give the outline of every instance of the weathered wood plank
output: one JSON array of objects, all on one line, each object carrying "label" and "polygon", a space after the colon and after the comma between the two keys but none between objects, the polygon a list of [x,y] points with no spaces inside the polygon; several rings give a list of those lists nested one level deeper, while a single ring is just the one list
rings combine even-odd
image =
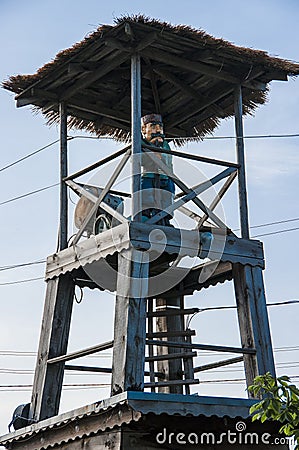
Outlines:
[{"label": "weathered wood plank", "polygon": [[61,273],[65,273],[92,263],[97,262],[118,251],[126,249],[130,246],[129,235],[129,225],[125,223],[96,235],[91,239],[86,239],[81,241],[76,245],[74,245],[60,252],[55,253],[47,258],[47,265],[45,278],[48,279],[59,276]]},{"label": "weathered wood plank", "polygon": [[155,386],[154,387],[162,388],[160,387],[174,387],[176,388],[184,385],[191,384],[199,384],[199,380],[197,379],[187,379],[181,380],[183,379],[179,379],[175,380],[172,380],[164,381],[153,383],[145,383],[144,386],[146,388]]},{"label": "weathered wood plank", "polygon": [[[240,333],[241,345],[247,347],[255,346],[252,324],[252,318],[250,312],[250,301],[248,297],[244,267],[239,264],[233,264],[233,277],[237,309]],[[247,386],[252,385],[255,377],[258,375],[258,369],[256,355],[244,354],[244,367]],[[248,391],[249,398],[254,396]]]},{"label": "weathered wood plank", "polygon": [[64,370],[75,371],[87,372],[104,373],[110,374],[112,373],[112,369],[111,368],[103,367],[86,366],[72,365],[65,365]]},{"label": "weathered wood plank", "polygon": [[177,352],[175,353],[167,353],[159,355],[150,356],[145,358],[145,360],[146,362],[163,360],[180,359],[192,358],[197,356],[197,353],[195,352]]},{"label": "weathered wood plank", "polygon": [[[155,381],[154,370],[155,372],[154,346],[150,345],[148,347],[148,357],[145,357],[145,362],[149,362],[150,378],[150,382],[154,383]],[[152,333],[154,330],[153,315],[152,317],[153,311],[153,305],[154,299],[149,297],[148,302],[147,322],[148,328],[147,326],[148,333]],[[151,392],[155,392],[155,387],[151,387]]]},{"label": "weathered wood plank", "polygon": [[250,354],[256,354],[256,350],[252,347],[248,348],[242,347],[243,348],[236,347],[222,346],[205,344],[189,343],[182,342],[180,343],[172,341],[153,340],[149,339],[146,343],[152,345],[180,348],[193,349],[208,351],[223,352],[233,353]]},{"label": "weathered wood plank", "polygon": [[[150,339],[152,338],[156,338],[175,337],[194,336],[196,335],[196,334],[195,330],[179,330],[169,329],[166,331],[160,331],[149,333],[147,333],[146,337]],[[171,315],[167,316],[166,314],[166,318],[168,317],[172,317],[175,315]]]},{"label": "weathered wood plank", "polygon": [[[194,379],[194,371],[193,358],[185,358],[183,359],[184,371],[184,375],[185,379]],[[187,383],[185,386],[185,392],[186,394],[190,394],[190,387]],[[186,337],[186,342],[190,344],[192,343],[191,335],[187,336]],[[188,349],[184,349],[184,352],[187,353],[188,351]]]},{"label": "weathered wood plank", "polygon": [[197,196],[202,193],[209,188],[223,179],[231,175],[231,173],[236,170],[232,168],[228,168],[223,171],[210,179],[198,185],[188,189],[189,192],[182,197],[175,201],[161,212],[157,214],[146,222],[149,224],[157,223],[160,219],[168,214],[172,214],[175,210],[179,208],[191,200],[195,202],[199,206],[200,201],[200,208],[204,211],[206,215],[209,215],[210,219],[214,221],[220,228],[227,228],[225,224],[213,213],[211,209],[206,206]]},{"label": "weathered wood plank", "polygon": [[[227,228],[225,224],[196,196],[195,191],[193,191],[169,169],[163,161],[158,158],[151,152],[147,149],[147,153],[150,158],[155,163],[156,167],[160,168],[164,174],[170,177],[179,188],[187,194],[190,198],[202,211],[208,215],[215,224],[221,228],[225,229]],[[221,175],[214,177],[215,181],[221,176],[228,176],[234,169],[230,167],[224,171]],[[158,214],[148,221],[148,223],[153,222],[159,215],[162,216],[166,214],[166,211]],[[171,210],[172,205],[167,209]],[[200,188],[197,189],[200,190]]]},{"label": "weathered wood plank", "polygon": [[130,150],[127,150],[123,157],[115,169],[109,180],[94,204],[85,218],[79,230],[74,238],[72,242],[73,245],[77,244],[77,243],[85,230],[86,226],[92,218],[106,195],[109,191],[115,182],[128,160],[130,156]]},{"label": "weathered wood plank", "polygon": [[[158,316],[156,320],[157,331],[156,335],[148,336],[149,339],[154,337],[163,338],[167,341],[173,337],[173,341],[178,343],[184,341],[183,337],[185,332],[183,316],[177,315],[167,315],[163,316]],[[174,380],[181,380],[183,370],[182,359],[163,359],[158,359],[158,371],[163,373],[165,381]],[[173,309],[181,309],[181,297],[174,297],[166,299],[162,297],[156,298],[156,308],[158,308],[159,312],[163,312],[167,313],[169,310],[173,311]],[[165,384],[158,387],[159,392],[169,392],[178,394],[183,393],[183,386],[178,384],[174,385],[165,385]],[[171,347],[169,348],[160,346],[162,347],[157,347],[157,355],[162,356],[169,353],[169,354],[176,353],[175,349]],[[166,311],[162,311],[163,308]]]},{"label": "weathered wood plank", "polygon": [[64,178],[64,181],[72,180],[81,176],[105,164],[122,155],[128,151],[131,147],[131,144],[127,146],[108,156],[79,171]]},{"label": "weathered wood plank", "polygon": [[48,359],[63,355],[66,353],[68,342],[73,302],[74,292],[74,282],[70,274],[67,274],[48,282],[44,309],[39,346],[36,365],[31,402],[30,416],[33,420],[38,421],[58,414],[64,371],[64,363],[62,362],[55,365],[47,365]]},{"label": "weathered wood plank", "polygon": [[176,315],[188,315],[193,314],[199,312],[199,308],[187,308],[183,309],[179,308],[171,308],[173,309],[157,310],[152,312],[148,312],[147,315],[147,317],[160,317]]},{"label": "weathered wood plank", "polygon": [[229,365],[235,364],[243,361],[244,357],[242,356],[240,357],[232,358],[225,360],[199,366],[194,368],[194,372],[196,373],[200,372],[217,368],[222,367]]},{"label": "weathered wood plank", "polygon": [[[205,102],[209,100],[205,95],[201,94],[194,88],[185,82],[180,79],[170,72],[164,69],[157,67],[153,67],[155,72],[175,86],[179,87],[189,100],[193,100],[196,99],[199,103]],[[225,112],[215,104],[212,104],[211,107],[216,114],[222,115]]]},{"label": "weathered wood plank", "polygon": [[165,149],[161,150],[161,148],[153,146],[154,145],[149,146],[144,143],[142,143],[142,147],[151,151],[151,152],[158,153],[162,153],[169,154],[173,156],[178,156],[179,158],[188,159],[200,162],[227,167],[233,167],[237,169],[239,166],[239,164],[233,162],[216,159],[192,154],[180,151],[172,150],[167,150]]},{"label": "weathered wood plank", "polygon": [[255,338],[255,347],[257,351],[257,362],[260,375],[269,372],[275,377],[275,368],[271,335],[267,310],[263,278],[263,274],[261,268],[255,267],[250,267],[248,270],[245,265],[245,270],[249,272],[248,289],[250,293],[251,285],[253,293],[252,292],[253,299],[250,304],[251,313],[253,326],[253,330]]},{"label": "weathered wood plank", "polygon": [[[70,180],[65,183],[70,187],[77,193],[81,196],[84,196],[94,204],[97,201],[98,197],[88,190],[76,183],[71,180]],[[118,222],[122,223],[126,223],[129,221],[125,217],[116,210],[103,201],[102,201],[99,206],[118,221]],[[96,189],[100,190],[100,187]]]},{"label": "weathered wood plank", "polygon": [[49,358],[48,363],[49,364],[56,364],[60,362],[64,362],[79,358],[93,354],[102,351],[112,348],[113,348],[113,341],[110,341],[100,344],[84,349],[60,356]]},{"label": "weathered wood plank", "polygon": [[188,60],[188,59],[172,55],[162,50],[152,49],[144,49],[142,53],[153,60],[159,61],[165,63],[175,66],[175,67],[184,69],[186,71],[192,71],[197,73],[209,75],[217,79],[224,80],[234,84],[240,84],[240,79],[229,73],[223,70],[219,70],[207,64],[195,61]]},{"label": "weathered wood plank", "polygon": [[[236,177],[238,172],[234,171],[228,178],[225,182],[224,184],[219,191],[217,195],[211,203],[209,207],[210,210],[213,211],[221,200],[233,182]],[[208,214],[204,214],[202,218],[201,217],[197,224],[197,228],[200,228],[208,218]]]},{"label": "weathered wood plank", "polygon": [[[213,240],[211,245],[207,243],[200,243],[200,234],[198,231],[177,229],[170,227],[164,227],[156,225],[153,231],[153,226],[144,223],[140,224],[134,223],[130,223],[129,228],[131,244],[138,249],[150,249],[151,247],[156,251],[165,251],[171,253],[179,253],[180,256],[200,256],[200,251],[208,252],[210,260],[218,260],[234,262],[239,262],[264,267],[263,252],[263,247],[260,241],[240,239],[234,236],[227,236],[213,232]],[[161,238],[163,232],[163,241]]]},{"label": "weathered wood plank", "polygon": [[149,265],[148,260],[148,254],[144,252],[140,252],[133,249],[120,252],[118,256],[118,268],[117,291],[115,310],[114,335],[113,362],[113,366],[111,386],[111,391],[112,395],[129,390],[143,390],[144,382],[145,347],[146,333],[146,301],[147,297]]},{"label": "weathered wood plank", "polygon": [[74,84],[64,91],[62,98],[62,100],[66,100],[73,96],[77,91],[82,89],[88,86],[92,83],[98,80],[120,65],[128,59],[128,53],[124,54],[118,51],[110,55],[106,59],[106,63],[98,66],[100,67],[91,73],[90,73],[79,78]]},{"label": "weathered wood plank", "polygon": [[246,380],[248,386],[252,384],[254,379],[257,375],[266,373],[268,371],[275,376],[275,370],[270,331],[269,327],[261,268],[253,268],[247,265],[233,264],[233,275],[241,339],[242,346],[247,347],[254,347],[256,350],[256,355],[248,355],[244,354],[244,360]]}]

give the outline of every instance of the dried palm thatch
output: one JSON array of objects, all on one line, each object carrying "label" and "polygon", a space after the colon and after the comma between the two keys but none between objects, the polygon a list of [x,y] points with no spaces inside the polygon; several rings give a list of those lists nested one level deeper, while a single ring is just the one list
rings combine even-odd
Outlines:
[{"label": "dried palm thatch", "polygon": [[142,114],[157,112],[162,113],[167,134],[180,146],[188,140],[197,140],[210,133],[219,125],[221,119],[234,115],[234,92],[236,85],[242,85],[243,97],[243,110],[245,114],[252,114],[258,105],[265,103],[267,97],[268,83],[273,80],[287,80],[288,76],[299,75],[299,65],[290,61],[270,56],[265,52],[237,46],[222,39],[214,38],[203,31],[180,25],[176,26],[138,15],[139,16],[124,16],[116,20],[115,26],[102,26],[74,46],[57,54],[54,60],[40,68],[35,74],[13,76],[3,82],[3,87],[16,93],[17,106],[32,104],[35,110],[42,111],[50,125],[59,121],[59,103],[63,101],[68,105],[69,119],[69,127],[87,131],[98,136],[109,136],[124,142],[130,141],[130,55],[136,51],[140,53],[142,65]]}]

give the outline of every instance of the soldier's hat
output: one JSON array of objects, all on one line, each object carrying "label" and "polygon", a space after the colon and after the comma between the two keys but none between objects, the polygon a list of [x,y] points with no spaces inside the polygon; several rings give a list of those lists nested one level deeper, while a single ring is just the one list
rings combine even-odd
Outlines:
[{"label": "soldier's hat", "polygon": [[162,117],[160,114],[152,113],[153,114],[148,114],[142,117],[141,120],[142,125],[145,125],[149,123],[155,123],[163,125]]}]

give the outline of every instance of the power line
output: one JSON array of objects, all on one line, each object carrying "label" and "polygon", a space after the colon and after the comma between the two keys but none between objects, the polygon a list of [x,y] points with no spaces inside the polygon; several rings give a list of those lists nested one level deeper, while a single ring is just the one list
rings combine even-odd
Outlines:
[{"label": "power line", "polygon": [[[279,224],[287,223],[289,222],[298,221],[299,219],[299,217],[295,218],[289,219],[284,220],[276,221],[273,222],[256,225],[250,226],[250,229],[265,227],[274,225]],[[241,229],[239,228],[235,229],[232,231],[238,231]]]},{"label": "power line", "polygon": [[[26,266],[33,265],[42,264],[46,262],[46,260],[36,260],[38,261],[34,261],[25,263],[14,264],[5,266],[0,266],[0,271],[3,271],[21,267]],[[285,223],[299,220],[299,218],[292,218],[294,219],[289,219],[268,223],[252,226],[251,225],[250,229],[264,227],[277,224]],[[298,229],[299,228],[295,228],[291,229],[283,230],[276,232],[272,232],[274,233],[272,234],[276,234],[282,233],[288,231],[293,231]],[[266,234],[254,236],[252,237],[266,236],[273,233],[267,233]],[[238,229],[233,230],[237,232]]]},{"label": "power line", "polygon": [[44,277],[38,277],[36,278],[32,278],[28,279],[20,280],[9,282],[0,283],[0,286],[9,285],[19,284],[23,283],[30,282],[38,280],[44,279]]},{"label": "power line", "polygon": [[[212,307],[200,308],[199,312],[197,313],[196,314],[207,311],[216,310],[234,309],[238,308],[234,305],[229,305],[231,306],[216,306]],[[299,303],[299,299],[296,299],[292,300],[288,300],[280,302],[271,303],[267,303],[267,306],[277,306],[293,304]]]},{"label": "power line", "polygon": [[[110,384],[106,383],[75,383],[73,384],[64,384],[63,386],[64,390],[77,390],[105,388],[110,387]],[[10,385],[0,385],[0,391],[4,392],[8,392],[12,390],[21,391],[28,391],[32,389],[32,385],[30,384],[18,384],[14,385],[12,384]]]},{"label": "power line", "polygon": [[55,183],[55,184],[50,185],[25,194],[21,195],[17,197],[12,198],[8,200],[4,201],[0,203],[0,206],[26,197],[32,195],[46,190],[59,185],[59,183]]},{"label": "power line", "polygon": [[[54,141],[32,152],[17,160],[16,160],[1,168],[0,167],[0,172],[4,171],[11,167],[35,155],[52,146],[60,141],[60,139],[58,139]],[[79,138],[98,139],[114,139],[111,137],[103,137],[83,136],[68,136],[67,139],[69,140],[73,140]]]},{"label": "power line", "polygon": [[59,142],[61,140],[59,139],[56,140],[50,143],[45,146],[40,148],[33,152],[28,154],[25,156],[7,165],[1,168],[0,167],[0,172],[1,172],[23,161],[46,149]]},{"label": "power line", "polygon": [[[26,375],[30,375],[34,374],[34,369],[20,369],[4,368],[0,368],[0,374]],[[245,370],[239,365],[243,363],[238,363],[240,364],[235,364],[234,368],[227,368],[225,369],[221,367],[207,370],[206,373],[216,373],[235,372],[239,372]],[[299,361],[289,361],[287,362],[280,362],[276,363],[276,367],[280,369],[285,368],[295,368],[299,367]],[[96,376],[100,375],[107,376],[107,373],[98,373],[86,372],[83,374],[79,369],[78,372],[73,371],[67,374],[67,376]]]},{"label": "power line", "polygon": [[[248,135],[243,136],[243,139],[258,139],[277,138],[288,138],[299,137],[299,134],[277,134],[275,135]],[[233,139],[237,139],[237,137],[235,136],[208,136],[206,137],[200,138],[198,139],[205,140],[218,140]],[[196,139],[196,136],[189,136],[185,137],[167,138],[165,139],[167,140],[177,140]]]},{"label": "power line", "polygon": [[[35,155],[52,146],[60,141],[60,139],[58,139],[32,152],[17,160],[16,160],[1,168],[0,167],[0,172],[4,171],[13,166]],[[278,134],[276,135],[250,135],[242,137],[245,139],[256,139],[277,138],[288,138],[299,137],[299,134]],[[81,139],[90,139],[101,140],[114,139],[113,137],[107,136],[99,136],[101,137],[78,135],[80,136],[68,136],[67,138],[68,140]],[[236,139],[236,136],[208,136],[200,139],[203,140],[215,140],[232,139]],[[187,137],[180,137],[174,139],[179,140],[193,139],[196,137],[194,136]],[[173,138],[166,138],[166,140],[173,140]]]},{"label": "power line", "polygon": [[[37,352],[22,351],[8,350],[0,350],[0,356],[11,356],[16,357],[20,356],[21,357],[25,357],[29,356],[32,357],[36,357],[37,353]],[[297,346],[288,346],[274,347],[274,352],[295,351],[299,351],[299,345]],[[104,353],[106,352],[101,352],[101,354],[95,355],[97,354],[91,355],[88,356],[91,358],[108,358],[112,356],[111,352]],[[223,356],[223,353],[219,352],[210,351],[205,351],[205,355],[209,353],[214,355],[215,354]]]},{"label": "power line", "polygon": [[42,264],[43,264],[47,261],[45,260],[39,260],[35,261],[24,263],[9,265],[0,267],[0,271],[4,271],[13,269],[22,267],[35,265]]},{"label": "power line", "polygon": [[273,232],[251,236],[254,238],[266,236],[278,234],[281,234],[287,232],[299,230],[299,227],[295,227],[295,228],[286,229],[284,230],[280,230]]}]

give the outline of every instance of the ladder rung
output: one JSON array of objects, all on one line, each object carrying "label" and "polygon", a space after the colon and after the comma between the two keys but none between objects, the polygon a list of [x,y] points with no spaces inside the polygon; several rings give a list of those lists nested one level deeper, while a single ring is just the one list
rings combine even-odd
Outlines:
[{"label": "ladder rung", "polygon": [[157,332],[147,333],[146,336],[148,338],[159,338],[176,337],[193,336],[197,335],[196,334],[195,330],[190,330],[182,331],[184,330],[180,331],[173,331],[161,332]]},{"label": "ladder rung", "polygon": [[113,341],[109,341],[89,348],[73,352],[69,354],[56,357],[52,358],[47,361],[48,364],[54,364],[68,361],[95,353],[101,351],[107,350],[108,349],[113,348]]},{"label": "ladder rung", "polygon": [[146,357],[145,360],[146,362],[153,361],[169,360],[173,359],[177,359],[181,358],[183,359],[192,358],[197,356],[197,352],[180,352],[176,353],[173,353],[161,355],[157,355]]},{"label": "ladder rung", "polygon": [[222,352],[233,353],[249,354],[256,355],[256,348],[243,348],[223,346],[212,345],[181,342],[177,342],[157,340],[147,340],[145,345],[155,345],[159,346],[179,348],[186,349],[194,349],[208,351]]},{"label": "ladder rung", "polygon": [[64,370],[76,371],[95,372],[112,374],[112,370],[111,368],[107,368],[90,366],[86,366],[70,365],[65,365],[64,368]]},{"label": "ladder rung", "polygon": [[155,382],[144,383],[144,388],[159,387],[165,387],[175,385],[182,385],[199,384],[199,380],[197,379],[188,379],[184,380],[173,380],[158,382],[155,383]]},{"label": "ladder rung", "polygon": [[185,315],[194,314],[198,312],[199,312],[199,308],[179,309],[173,308],[171,309],[159,310],[147,313],[147,317],[162,317],[166,316]]}]

